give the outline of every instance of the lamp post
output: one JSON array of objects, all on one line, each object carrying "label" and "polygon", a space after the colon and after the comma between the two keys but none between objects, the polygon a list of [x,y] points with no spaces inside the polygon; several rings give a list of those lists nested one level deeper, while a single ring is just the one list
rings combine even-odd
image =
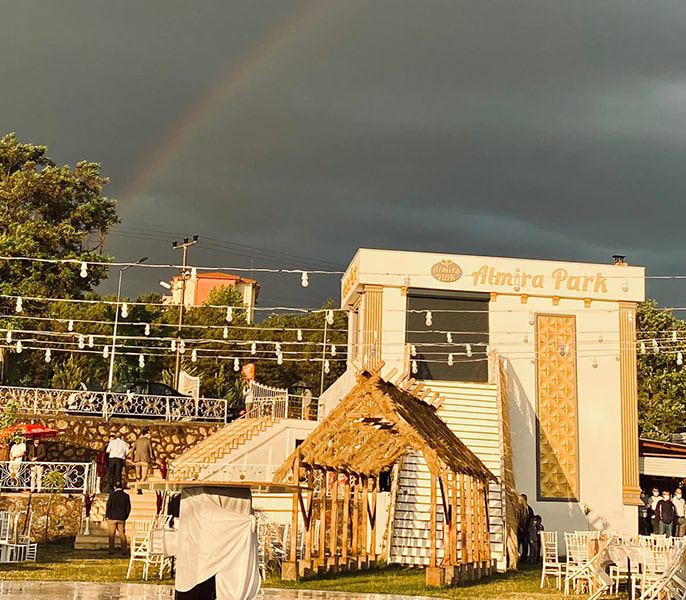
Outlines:
[{"label": "lamp post", "polygon": [[115,357],[116,339],[118,324],[120,305],[120,300],[122,277],[123,272],[132,266],[145,262],[149,258],[146,256],[139,259],[133,264],[126,265],[120,269],[118,279],[117,297],[115,317],[112,340],[112,346],[110,356],[110,360],[107,391],[111,391],[113,381],[114,361]]},{"label": "lamp post", "polygon": [[177,329],[176,356],[174,378],[174,386],[177,391],[179,387],[180,369],[181,339],[180,339],[184,313],[185,305],[186,277],[187,257],[188,248],[194,245],[198,242],[198,235],[194,234],[191,241],[186,237],[181,245],[176,241],[172,242],[172,249],[182,249],[183,253],[181,278],[182,282]]}]

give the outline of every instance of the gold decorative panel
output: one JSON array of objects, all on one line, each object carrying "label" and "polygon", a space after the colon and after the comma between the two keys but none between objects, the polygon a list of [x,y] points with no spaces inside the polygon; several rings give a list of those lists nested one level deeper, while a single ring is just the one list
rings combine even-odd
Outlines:
[{"label": "gold decorative panel", "polygon": [[537,315],[536,320],[538,446],[538,494],[540,499],[553,499],[558,500],[577,499],[579,494],[577,395],[576,368],[576,325],[574,316],[554,315]]}]

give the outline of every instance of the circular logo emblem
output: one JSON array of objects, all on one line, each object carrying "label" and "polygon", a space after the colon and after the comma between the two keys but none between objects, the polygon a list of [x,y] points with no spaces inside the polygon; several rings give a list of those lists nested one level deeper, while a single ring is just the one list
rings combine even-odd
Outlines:
[{"label": "circular logo emblem", "polygon": [[432,276],[438,281],[448,283],[454,282],[461,278],[462,274],[462,269],[456,264],[452,260],[444,259],[432,266],[431,271]]}]

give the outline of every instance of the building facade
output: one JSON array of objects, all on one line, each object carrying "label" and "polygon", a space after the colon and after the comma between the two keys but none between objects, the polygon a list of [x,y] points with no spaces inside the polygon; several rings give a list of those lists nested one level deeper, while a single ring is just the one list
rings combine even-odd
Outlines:
[{"label": "building facade", "polygon": [[[349,310],[349,371],[340,381],[351,381],[351,372],[380,367],[382,375],[405,372],[442,396],[440,412],[456,433],[499,477],[511,469],[512,485],[526,495],[548,530],[569,531],[592,528],[634,533],[638,530],[639,476],[635,334],[635,308],[645,297],[645,273],[643,267],[630,267],[621,259],[612,265],[362,249],[358,250],[342,278],[342,308]],[[493,488],[491,502],[493,530],[492,540],[504,555],[505,491]],[[335,383],[325,398],[332,403],[345,392]],[[502,389],[503,406],[498,406],[499,385]]]}]

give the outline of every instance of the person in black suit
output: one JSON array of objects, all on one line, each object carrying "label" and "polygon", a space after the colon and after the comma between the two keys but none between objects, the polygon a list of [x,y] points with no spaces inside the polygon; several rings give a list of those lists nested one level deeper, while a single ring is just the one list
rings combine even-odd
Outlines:
[{"label": "person in black suit", "polygon": [[129,496],[120,486],[117,486],[108,498],[105,515],[108,523],[109,545],[109,555],[114,554],[115,548],[115,536],[119,536],[121,540],[121,546],[122,554],[127,555],[127,542],[125,529],[125,525],[131,511],[131,504]]},{"label": "person in black suit", "polygon": [[30,468],[30,490],[33,491],[40,492],[42,487],[42,480],[44,469],[43,463],[47,460],[47,451],[45,445],[41,442],[39,438],[34,438],[32,442],[28,446],[28,459],[31,465]]}]

